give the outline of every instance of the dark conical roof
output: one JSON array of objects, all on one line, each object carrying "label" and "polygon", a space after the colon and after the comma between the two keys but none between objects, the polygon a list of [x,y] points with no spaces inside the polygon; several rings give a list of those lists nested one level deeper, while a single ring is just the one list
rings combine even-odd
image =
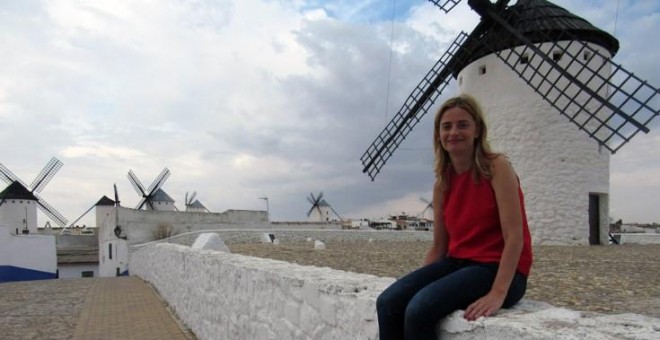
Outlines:
[{"label": "dark conical roof", "polygon": [[14,181],[4,190],[0,194],[0,199],[19,199],[39,201],[37,197],[18,181]]},{"label": "dark conical roof", "polygon": [[[505,9],[502,15],[508,23],[534,43],[553,41],[567,40],[567,33],[580,40],[600,45],[609,51],[614,56],[619,48],[618,40],[606,32],[599,29],[584,19],[546,0],[519,0],[516,4]],[[516,39],[509,33],[497,28],[488,31],[482,39],[493,49],[497,51],[509,49],[520,45]],[[475,60],[492,53],[492,50],[481,46],[454,70],[459,71]]]},{"label": "dark conical roof", "polygon": [[509,10],[516,11],[515,15],[517,18],[515,27],[534,42],[541,42],[542,37],[538,37],[536,33],[542,31],[551,37],[556,38],[560,38],[563,36],[562,32],[568,31],[583,40],[597,44],[607,49],[612,55],[616,54],[619,48],[619,44],[618,40],[608,33],[599,29],[584,19],[570,12],[563,8],[545,0],[520,0]]},{"label": "dark conical roof", "polygon": [[189,205],[190,208],[199,209],[206,209],[206,208],[199,200],[195,200],[194,202]]},{"label": "dark conical roof", "polygon": [[104,195],[95,205],[98,206],[114,206],[116,202],[111,199]]},{"label": "dark conical roof", "polygon": [[159,188],[153,195],[151,198],[152,203],[153,202],[165,202],[174,203],[175,201],[163,190]]}]

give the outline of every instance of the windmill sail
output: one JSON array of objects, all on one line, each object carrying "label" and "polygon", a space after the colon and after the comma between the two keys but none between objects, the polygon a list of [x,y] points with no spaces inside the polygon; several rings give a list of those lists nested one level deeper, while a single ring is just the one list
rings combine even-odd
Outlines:
[{"label": "windmill sail", "polygon": [[[612,61],[609,57],[590,45],[586,39],[608,45],[615,45],[605,37],[594,34],[586,37],[572,32],[581,25],[592,25],[557,6],[539,6],[538,1],[521,1],[502,17],[489,3],[483,8],[476,7],[478,12],[492,21],[493,25],[482,42],[484,49],[494,53],[540,95],[563,115],[602,146],[614,153],[641,131],[649,133],[648,125],[659,113],[658,105],[659,90]],[[566,29],[535,30],[530,38],[521,33],[529,20],[538,25],[543,25],[541,21],[551,18],[556,23],[561,15]],[[612,69],[608,76],[603,74],[604,69]],[[610,46],[611,52],[616,52],[618,46]],[[508,23],[515,22],[517,28]],[[517,48],[507,48],[516,44]]]},{"label": "windmill sail", "polygon": [[58,158],[53,157],[36,177],[30,186],[33,192],[40,193],[43,189],[50,181],[63,165],[63,163],[57,159]]},{"label": "windmill sail", "polygon": [[145,187],[132,170],[129,170],[127,177],[137,193],[141,198],[135,209],[142,209],[146,203],[150,209],[154,210],[152,199],[154,195],[163,185],[170,175],[169,169],[166,166],[148,188],[145,191]]},{"label": "windmill sail", "polygon": [[414,127],[428,111],[449,83],[451,79],[452,69],[448,66],[455,63],[455,57],[463,55],[460,50],[468,36],[462,31],[457,38],[453,41],[450,47],[436,63],[408,97],[404,104],[389,123],[368,148],[360,159],[364,167],[362,171],[367,174],[373,180],[394,152]]}]

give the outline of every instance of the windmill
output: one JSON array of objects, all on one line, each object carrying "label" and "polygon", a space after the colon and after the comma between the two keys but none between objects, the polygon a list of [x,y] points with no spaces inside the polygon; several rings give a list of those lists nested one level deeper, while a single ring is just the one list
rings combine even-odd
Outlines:
[{"label": "windmill", "polygon": [[200,201],[195,199],[197,195],[197,191],[194,191],[189,197],[188,192],[186,192],[184,201],[185,203],[185,211],[196,212],[210,212]]},{"label": "windmill", "polygon": [[[581,18],[545,0],[520,0],[510,7],[507,1],[468,0],[468,4],[482,19],[469,35],[462,31],[409,96],[402,107],[362,156],[363,171],[373,180],[413,128],[431,108],[453,78],[458,79],[459,91],[474,94],[486,110],[491,139],[516,162],[527,196],[533,198],[528,206],[530,225],[538,225],[533,238],[550,241],[557,240],[557,231],[546,227],[553,235],[545,234],[541,231],[548,224],[572,225],[573,230],[567,230],[564,237],[580,243],[583,236],[582,226],[588,223],[590,243],[596,243],[607,216],[607,193],[609,189],[609,153],[615,153],[640,131],[649,132],[648,124],[659,114],[658,89],[610,60],[620,46],[615,38]],[[448,13],[459,1],[431,0],[438,7]],[[592,217],[586,217],[579,211],[587,211],[594,212]],[[566,216],[552,214],[554,208]],[[569,202],[560,202],[567,196]]]},{"label": "windmill", "polygon": [[330,211],[336,215],[342,221],[342,217],[323,199],[323,193],[319,192],[318,196],[314,196],[312,192],[307,198],[308,202],[312,205],[310,209],[307,214],[307,217],[314,221],[325,222],[330,220]]},{"label": "windmill", "polygon": [[[115,200],[114,201],[106,196],[105,195],[84,212],[84,213],[72,222],[67,228],[71,228],[80,220],[85,216],[93,209],[99,207],[106,207],[111,206],[116,208],[120,207],[120,203],[118,195],[117,188],[116,184],[113,184],[114,192],[114,196]],[[103,224],[101,220],[98,219],[99,212],[97,210],[97,217],[96,226],[99,227]],[[115,221],[118,221],[118,209],[114,209],[115,211]],[[69,232],[63,229],[61,233]],[[117,233],[117,231],[114,232]]]},{"label": "windmill", "polygon": [[[421,197],[420,196],[420,200],[426,204],[424,209],[419,213],[418,217],[423,218],[421,217],[425,217],[426,212],[430,210],[432,214],[433,212],[433,202],[426,199],[427,198]],[[433,218],[434,217],[430,218],[433,219]]]},{"label": "windmill", "polygon": [[[127,177],[137,193],[141,198],[141,199],[134,209],[141,210],[144,206],[148,210],[174,210],[173,200],[161,188],[162,186],[170,175],[170,171],[165,167],[152,183],[146,190],[143,185],[132,170],[129,170]],[[167,207],[172,202],[172,208],[170,209],[160,207],[157,209],[153,202],[166,202]]]},{"label": "windmill", "polygon": [[[28,200],[36,200],[36,204],[43,213],[60,226],[65,226],[68,220],[54,208],[38,195],[52,179],[62,166],[64,164],[56,158],[54,156],[44,167],[29,186],[28,186],[8,169],[4,165],[0,163],[0,179],[10,184],[2,193],[8,194],[13,193],[17,193]],[[33,231],[36,232],[36,210],[34,210],[34,221],[28,221],[27,218],[24,222],[27,228],[29,222],[34,226]],[[4,205],[8,200],[9,196],[3,196],[0,202],[0,206]],[[31,209],[25,205],[26,213]]]}]

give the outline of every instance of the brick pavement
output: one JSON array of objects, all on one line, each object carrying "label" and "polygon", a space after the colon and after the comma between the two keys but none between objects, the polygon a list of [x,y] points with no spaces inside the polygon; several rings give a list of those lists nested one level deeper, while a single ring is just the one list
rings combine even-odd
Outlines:
[{"label": "brick pavement", "polygon": [[118,339],[134,340],[141,339],[175,340],[195,339],[194,335],[182,326],[170,312],[167,306],[150,285],[136,277],[119,277],[115,278],[90,278],[17,282],[0,284],[0,338],[7,336],[12,339],[48,339],[52,340],[71,339],[89,340]]}]

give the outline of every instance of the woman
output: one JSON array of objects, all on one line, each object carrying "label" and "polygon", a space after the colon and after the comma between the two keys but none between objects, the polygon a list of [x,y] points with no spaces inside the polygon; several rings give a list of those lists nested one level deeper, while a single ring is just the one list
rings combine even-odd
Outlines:
[{"label": "woman", "polygon": [[437,339],[436,326],[441,319],[456,310],[465,309],[463,316],[467,321],[491,315],[501,308],[507,308],[518,302],[525,293],[527,280],[532,262],[531,239],[527,224],[522,193],[516,173],[504,155],[492,152],[487,139],[487,129],[482,111],[475,99],[467,95],[460,95],[446,101],[439,109],[435,117],[434,132],[435,167],[436,179],[433,192],[434,224],[433,244],[426,256],[423,267],[397,280],[378,297],[377,308],[381,340],[394,339]]}]

